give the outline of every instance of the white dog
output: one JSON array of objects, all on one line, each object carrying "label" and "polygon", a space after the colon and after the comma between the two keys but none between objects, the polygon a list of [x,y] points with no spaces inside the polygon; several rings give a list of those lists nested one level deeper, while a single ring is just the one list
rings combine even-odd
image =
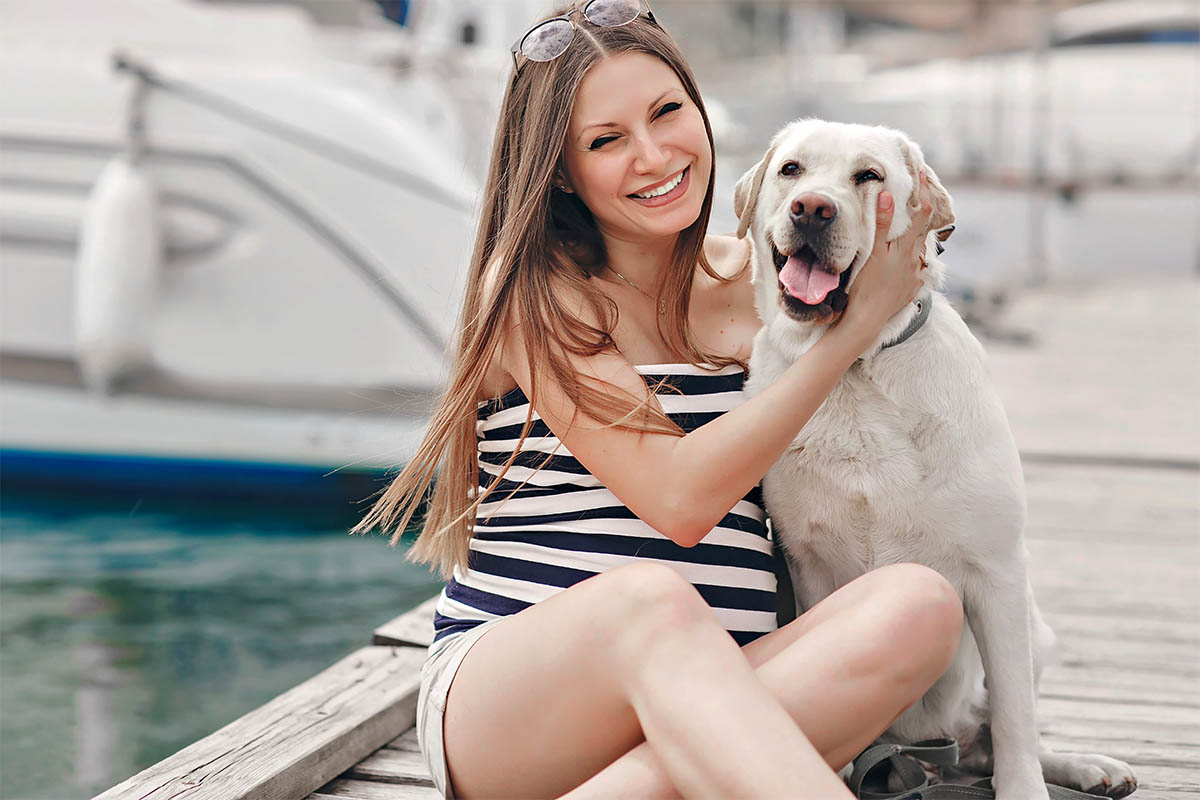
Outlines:
[{"label": "white dog", "polygon": [[1021,466],[1003,407],[989,381],[983,349],[938,289],[945,269],[933,254],[954,218],[951,200],[916,144],[898,130],[808,119],[791,123],[775,136],[765,157],[739,180],[734,193],[740,238],[752,232],[757,310],[764,324],[754,343],[746,392],[755,394],[806,352],[846,307],[846,292],[872,249],[878,193],[886,188],[897,201],[889,241],[906,231],[916,210],[918,171],[925,168],[934,200],[924,288],[918,300],[888,322],[877,341],[847,373],[763,481],[764,496],[776,535],[787,553],[800,613],[871,568],[898,562],[918,562],[938,570],[960,593],[968,622],[954,660],[942,678],[889,729],[901,742],[948,736],[958,740],[964,766],[993,774],[997,796],[1006,800],[1047,798],[1044,781],[1120,798],[1137,786],[1129,766],[1105,756],[1051,753],[1041,750],[1035,712],[1037,681],[1055,638],[1038,611],[1028,579],[1023,531],[1026,515]]}]

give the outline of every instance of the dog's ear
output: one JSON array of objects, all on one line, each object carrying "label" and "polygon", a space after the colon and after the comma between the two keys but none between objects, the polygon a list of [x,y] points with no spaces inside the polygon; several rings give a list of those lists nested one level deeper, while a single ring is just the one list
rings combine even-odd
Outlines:
[{"label": "dog's ear", "polygon": [[737,238],[744,238],[753,218],[756,208],[759,195],[766,171],[775,151],[775,145],[772,145],[760,162],[748,170],[737,182],[734,189],[734,210],[739,222],[737,232]]},{"label": "dog's ear", "polygon": [[[919,170],[925,169],[931,194],[932,210],[930,229],[939,231],[939,240],[944,241],[954,229],[953,224],[955,220],[952,201],[949,194],[932,168],[926,163],[920,147],[905,136],[900,134],[899,141],[902,154],[913,181],[913,190],[906,204],[911,211],[915,211],[919,206],[918,190],[919,186]],[[948,228],[943,237],[941,230]]]}]

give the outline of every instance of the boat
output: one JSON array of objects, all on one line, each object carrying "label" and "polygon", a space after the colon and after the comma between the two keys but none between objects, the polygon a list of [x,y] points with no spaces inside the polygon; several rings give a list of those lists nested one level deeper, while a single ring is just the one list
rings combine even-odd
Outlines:
[{"label": "boat", "polygon": [[4,488],[68,485],[78,489],[203,493],[355,496],[413,451],[448,367],[446,356],[470,250],[480,181],[463,156],[476,145],[411,32],[384,19],[375,4],[363,2],[364,25],[324,29],[299,7],[201,4],[172,0],[93,0],[84,14],[64,13],[61,4],[3,0],[0,11],[0,248],[0,457]]},{"label": "boat", "polygon": [[1064,9],[1040,22],[1028,49],[982,53],[964,58],[938,57],[908,66],[879,70],[824,101],[838,118],[899,126],[921,143],[929,161],[948,174],[1020,177],[1038,170],[1047,179],[1081,181],[1196,180],[1200,172],[1200,4],[1190,0],[1101,0]]}]

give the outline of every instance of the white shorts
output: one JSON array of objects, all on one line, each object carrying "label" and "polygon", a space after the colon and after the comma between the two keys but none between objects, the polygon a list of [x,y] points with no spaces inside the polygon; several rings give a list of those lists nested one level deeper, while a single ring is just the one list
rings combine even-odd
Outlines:
[{"label": "white shorts", "polygon": [[506,617],[500,617],[480,624],[464,632],[453,635],[433,657],[426,659],[422,666],[420,687],[416,712],[416,723],[418,742],[434,784],[441,795],[448,800],[455,798],[449,783],[443,736],[443,718],[446,701],[451,684],[460,665],[469,650],[483,633]]}]

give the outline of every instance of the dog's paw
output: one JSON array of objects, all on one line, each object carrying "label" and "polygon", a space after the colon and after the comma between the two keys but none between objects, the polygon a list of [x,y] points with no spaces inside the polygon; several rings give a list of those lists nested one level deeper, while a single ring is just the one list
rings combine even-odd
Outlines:
[{"label": "dog's paw", "polygon": [[1122,798],[1132,793],[1138,786],[1137,780],[1129,766],[1119,760],[1098,754],[1056,753],[1043,752],[1041,759],[1045,778],[1048,782],[1111,798]]}]

